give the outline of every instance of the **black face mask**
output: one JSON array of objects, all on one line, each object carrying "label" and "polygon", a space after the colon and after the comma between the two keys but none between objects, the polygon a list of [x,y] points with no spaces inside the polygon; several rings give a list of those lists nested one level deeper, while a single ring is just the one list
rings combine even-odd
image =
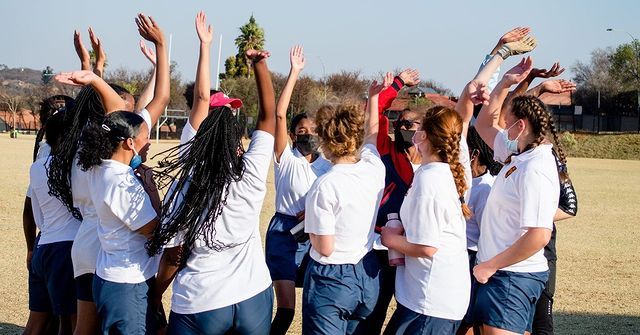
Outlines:
[{"label": "black face mask", "polygon": [[300,134],[302,135],[296,135],[296,140],[294,143],[296,149],[304,156],[317,153],[319,145],[318,140],[318,135]]},{"label": "black face mask", "polygon": [[405,150],[413,146],[413,144],[412,139],[416,131],[414,130],[407,130],[401,129],[398,127],[393,130],[395,131],[394,132],[395,142],[399,145],[399,149],[404,150]]}]

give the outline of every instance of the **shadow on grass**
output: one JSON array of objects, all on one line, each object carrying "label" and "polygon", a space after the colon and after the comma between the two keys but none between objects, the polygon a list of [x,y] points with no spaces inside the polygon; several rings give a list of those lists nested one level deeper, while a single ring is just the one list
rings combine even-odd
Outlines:
[{"label": "shadow on grass", "polygon": [[4,323],[0,322],[0,335],[7,335],[20,334],[24,331],[24,327],[15,325],[15,324]]},{"label": "shadow on grass", "polygon": [[640,334],[640,316],[633,316],[606,314],[570,313],[558,312],[554,312],[555,334],[614,334],[618,335],[629,334]]}]

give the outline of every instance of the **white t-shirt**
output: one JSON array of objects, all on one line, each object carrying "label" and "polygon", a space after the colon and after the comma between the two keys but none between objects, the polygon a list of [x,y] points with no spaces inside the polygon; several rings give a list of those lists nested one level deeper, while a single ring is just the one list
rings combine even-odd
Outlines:
[{"label": "white t-shirt", "polygon": [[98,218],[95,207],[91,199],[91,193],[89,189],[89,172],[82,171],[78,163],[78,158],[76,154],[71,170],[71,183],[74,207],[78,208],[82,216],[82,222],[73,243],[71,254],[75,277],[88,273],[95,274],[97,256],[100,250],[100,242],[97,233]]},{"label": "white t-shirt", "polygon": [[274,174],[276,194],[276,198],[275,202],[276,212],[292,216],[296,216],[297,214],[305,209],[305,197],[309,189],[317,177],[321,176],[331,168],[332,164],[321,155],[316,160],[311,163],[296,149],[287,144],[280,158],[280,163],[274,157]]},{"label": "white t-shirt", "polygon": [[[215,238],[226,244],[238,244],[237,246],[220,251],[210,250],[202,239],[197,239],[185,267],[177,275],[174,281],[171,310],[180,314],[193,314],[229,306],[246,300],[267,289],[272,282],[265,260],[259,227],[261,210],[267,188],[266,181],[273,153],[274,137],[267,132],[255,130],[248,149],[243,156],[245,169],[242,179],[229,185],[226,205],[214,224],[216,232]],[[181,142],[185,143],[196,134],[195,130],[187,121],[181,137]],[[179,233],[176,237],[165,246],[168,248],[182,245],[183,233]],[[174,205],[178,205],[183,198],[178,197]],[[187,183],[182,194],[189,188]]]},{"label": "white t-shirt", "polygon": [[149,257],[145,247],[147,240],[145,236],[136,231],[157,217],[149,196],[145,191],[141,182],[135,175],[133,169],[129,166],[114,160],[103,160],[101,165],[96,166],[89,170],[89,190],[99,221],[97,232],[101,245],[96,264],[96,275],[105,280],[120,283],[141,283],[155,275],[158,267],[159,257]]},{"label": "white t-shirt", "polygon": [[35,223],[41,233],[38,245],[46,244],[64,241],[71,241],[73,240],[80,225],[80,221],[74,218],[62,202],[56,197],[49,195],[48,177],[46,171],[49,165],[48,157],[46,156],[35,161],[30,168],[30,183],[28,188],[27,195],[31,200],[31,204]]},{"label": "white t-shirt", "polygon": [[42,158],[45,158],[49,156],[51,152],[51,148],[49,144],[44,140],[43,140],[37,145],[39,145],[38,150],[36,157],[36,160],[38,160]]},{"label": "white t-shirt", "polygon": [[360,161],[354,164],[336,164],[325,174],[316,180],[307,194],[305,218],[305,232],[320,235],[335,235],[334,252],[327,257],[321,255],[312,247],[309,255],[316,261],[322,264],[356,264],[371,250],[374,238],[374,228],[378,210],[385,184],[385,169],[375,145],[365,144],[360,151]]},{"label": "white t-shirt", "polygon": [[153,126],[151,122],[151,118],[150,114],[146,108],[143,109],[135,112],[137,114],[143,118],[148,127],[149,133],[149,139],[151,136],[152,126]]},{"label": "white t-shirt", "polygon": [[465,181],[467,188],[464,194],[465,201],[468,203],[469,202],[472,186],[472,181],[473,177],[471,169],[470,160],[470,156],[467,141],[465,136],[461,136],[460,145],[459,162],[463,165],[464,169],[465,177]]},{"label": "white t-shirt", "polygon": [[[552,144],[542,144],[533,149],[512,157],[511,162],[503,167],[496,178],[490,193],[483,213],[480,238],[478,244],[478,262],[485,262],[511,246],[530,228],[544,228],[552,230],[553,226],[553,219],[558,206],[559,192],[559,179],[555,159],[552,152]],[[548,270],[547,261],[541,248],[537,253],[525,260],[500,270],[516,272],[539,272]],[[502,131],[496,135],[494,146],[494,158],[499,161],[505,161],[509,154],[504,143],[506,132]]]},{"label": "white t-shirt", "polygon": [[472,179],[472,191],[469,198],[468,205],[473,215],[466,221],[467,247],[470,250],[478,251],[477,245],[480,234],[480,227],[482,220],[482,215],[492,186],[495,180],[495,176],[491,175],[488,170],[486,173],[481,176]]},{"label": "white t-shirt", "polygon": [[405,266],[397,266],[395,294],[398,303],[417,313],[450,320],[461,320],[464,316],[468,306],[470,294],[470,277],[466,244],[465,222],[453,176],[448,163],[434,162],[422,166],[414,175],[414,179],[400,210],[400,215],[408,242],[438,248],[433,258],[405,256]]}]

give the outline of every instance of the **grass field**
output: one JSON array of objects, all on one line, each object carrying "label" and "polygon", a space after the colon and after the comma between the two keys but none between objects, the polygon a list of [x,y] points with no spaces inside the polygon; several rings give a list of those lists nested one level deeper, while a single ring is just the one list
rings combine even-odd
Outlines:
[{"label": "grass field", "polygon": [[[579,199],[579,217],[558,224],[558,276],[555,307],[555,320],[558,334],[639,334],[640,329],[640,217],[637,211],[640,201],[640,161],[603,160],[576,158],[569,160],[569,168]],[[24,197],[28,183],[28,175],[33,145],[33,136],[22,136],[18,140],[10,139],[8,134],[0,134],[0,186],[0,243],[3,251],[0,260],[0,334],[20,334],[26,322],[28,314],[27,274],[25,262],[26,250],[22,229],[21,216]],[[274,208],[274,195],[272,175],[268,180],[269,188],[261,219],[263,235]],[[152,145],[151,154],[176,144],[169,142]],[[299,309],[290,334],[300,334],[300,314]]]}]

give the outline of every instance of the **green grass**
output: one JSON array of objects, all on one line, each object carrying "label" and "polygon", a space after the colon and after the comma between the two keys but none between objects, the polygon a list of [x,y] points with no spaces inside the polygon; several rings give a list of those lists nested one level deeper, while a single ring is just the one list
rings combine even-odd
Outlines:
[{"label": "green grass", "polygon": [[561,135],[561,143],[571,157],[593,158],[612,159],[635,160],[640,160],[640,134],[573,134],[565,133]]}]

